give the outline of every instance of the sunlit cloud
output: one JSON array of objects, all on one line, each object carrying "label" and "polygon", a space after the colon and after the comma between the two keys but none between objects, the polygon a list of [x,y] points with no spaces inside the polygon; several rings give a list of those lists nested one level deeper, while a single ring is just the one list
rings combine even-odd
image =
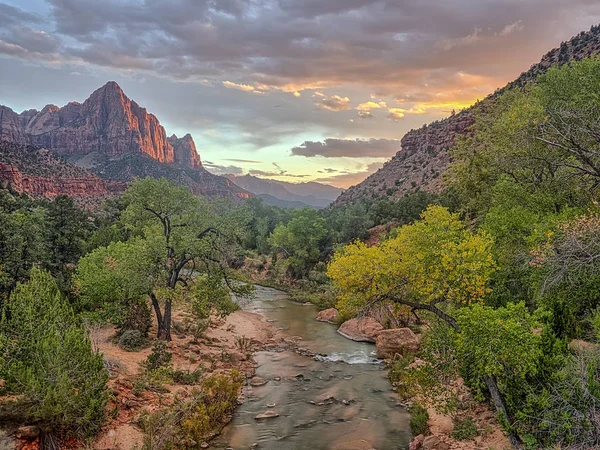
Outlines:
[{"label": "sunlit cloud", "polygon": [[315,92],[313,95],[315,105],[323,109],[331,111],[344,111],[352,109],[349,97],[343,97],[336,95],[329,96],[320,92]]},{"label": "sunlit cloud", "polygon": [[371,111],[369,110],[375,109],[386,108],[387,106],[386,102],[382,101],[378,102],[370,101],[359,104],[356,108],[359,111]]},{"label": "sunlit cloud", "polygon": [[[251,93],[259,94],[263,94],[265,90],[261,90],[254,86],[245,84],[240,84],[229,81],[225,81],[221,84],[225,87],[229,89],[233,89]],[[260,87],[264,89],[264,86]]]}]

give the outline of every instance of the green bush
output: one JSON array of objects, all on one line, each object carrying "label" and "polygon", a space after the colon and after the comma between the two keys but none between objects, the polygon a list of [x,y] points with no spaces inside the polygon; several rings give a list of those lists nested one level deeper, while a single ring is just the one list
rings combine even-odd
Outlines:
[{"label": "green bush", "polygon": [[425,434],[427,431],[427,423],[429,419],[429,414],[425,408],[418,404],[414,404],[409,410],[410,416],[410,426],[413,434],[416,435]]},{"label": "green bush", "polygon": [[146,340],[143,334],[140,330],[135,329],[133,330],[127,330],[122,333],[119,339],[118,343],[121,348],[127,351],[139,351],[145,344]]},{"label": "green bush", "polygon": [[152,349],[152,353],[146,359],[143,364],[147,371],[153,371],[162,368],[171,366],[172,353],[167,349],[169,348],[167,342],[161,340],[157,340],[154,344]]},{"label": "green bush", "polygon": [[475,438],[478,434],[477,425],[475,421],[471,418],[467,417],[467,418],[457,420],[455,424],[453,432],[451,436],[458,440],[467,440]]},{"label": "green bush", "polygon": [[177,399],[173,405],[159,410],[143,417],[141,422],[144,433],[144,449],[150,450],[164,450],[191,447],[219,433],[231,416],[237,403],[237,397],[243,381],[243,376],[240,371],[235,370],[227,375],[221,374],[213,375],[202,382],[198,389],[193,392],[192,400],[186,401]]},{"label": "green bush", "polygon": [[88,334],[80,325],[69,304],[61,295],[54,279],[47,273],[34,268],[28,283],[18,285],[6,303],[5,312],[0,322],[0,378],[6,380],[6,391],[17,396],[17,400],[11,403],[3,402],[0,406],[0,415],[9,414],[26,423],[35,423],[46,432],[53,434],[72,433],[81,436],[88,436],[98,431],[105,420],[106,384],[108,377],[101,355],[93,350]]},{"label": "green bush", "polygon": [[184,385],[193,385],[197,384],[200,378],[202,372],[199,368],[193,371],[185,370],[174,370],[172,374],[172,378],[174,383]]}]

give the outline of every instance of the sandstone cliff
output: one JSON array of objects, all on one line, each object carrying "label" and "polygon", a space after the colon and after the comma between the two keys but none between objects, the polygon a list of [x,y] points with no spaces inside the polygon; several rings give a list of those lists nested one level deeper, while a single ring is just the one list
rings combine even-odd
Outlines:
[{"label": "sandstone cliff", "polygon": [[[234,199],[245,198],[251,195],[225,178],[210,174],[203,167],[191,134],[179,138],[174,135],[167,137],[165,130],[156,117],[127,97],[116,82],[108,82],[82,103],[72,102],[61,108],[54,105],[47,105],[41,111],[28,110],[18,114],[6,106],[0,106],[0,140],[20,146],[50,149],[55,155],[48,159],[38,158],[34,160],[25,152],[20,157],[30,160],[29,164],[13,164],[18,159],[13,152],[11,158],[13,165],[4,161],[0,181],[9,182],[15,189],[35,195],[51,196],[63,193],[74,195],[103,196],[103,190],[124,189],[127,183],[137,177],[164,177],[186,185],[197,195],[230,197]],[[44,171],[47,163],[61,168],[49,178],[32,178],[36,170]],[[69,174],[75,166],[86,169],[78,182]],[[102,188],[98,181],[106,184]]]},{"label": "sandstone cliff", "polygon": [[88,171],[67,163],[56,157],[51,151],[0,140],[0,185],[4,188],[9,188],[19,193],[25,193],[34,197],[45,197],[49,198],[61,195],[65,195],[82,199],[92,199],[99,202],[107,198],[113,193],[117,193],[123,190],[125,186],[120,183],[109,183]]},{"label": "sandstone cliff", "polygon": [[432,192],[438,192],[444,189],[442,175],[452,160],[448,151],[453,145],[457,136],[467,133],[473,121],[473,115],[480,106],[490,102],[507,89],[519,88],[535,80],[537,76],[543,73],[553,66],[600,54],[600,26],[594,26],[587,32],[582,32],[567,42],[563,42],[560,47],[549,51],[539,62],[523,73],[514,81],[490,95],[484,101],[448,118],[409,132],[401,139],[401,148],[395,156],[376,172],[357,185],[351,187],[339,196],[333,204],[334,208],[360,199],[397,198],[420,189]]}]

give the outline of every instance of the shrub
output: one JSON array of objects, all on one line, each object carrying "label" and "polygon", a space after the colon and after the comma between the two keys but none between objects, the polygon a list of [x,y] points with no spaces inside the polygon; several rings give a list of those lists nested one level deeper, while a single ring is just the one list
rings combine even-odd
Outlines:
[{"label": "shrub", "polygon": [[455,424],[453,433],[452,434],[453,437],[458,440],[467,440],[475,438],[478,434],[477,426],[475,421],[471,418],[467,417],[467,418],[457,420]]},{"label": "shrub", "polygon": [[201,374],[201,370],[199,368],[193,371],[185,370],[187,371],[181,370],[174,370],[172,374],[172,378],[174,383],[185,385],[193,385],[197,384],[200,378]]},{"label": "shrub", "polygon": [[418,404],[414,404],[409,410],[410,414],[410,426],[413,434],[416,435],[425,434],[427,431],[427,423],[429,419],[429,414],[425,408]]},{"label": "shrub", "polygon": [[192,399],[188,401],[177,399],[172,406],[157,411],[142,418],[142,426],[145,434],[144,439],[144,449],[164,450],[191,446],[209,438],[220,432],[231,416],[237,403],[237,397],[243,381],[243,376],[240,371],[235,370],[227,375],[221,374],[213,375],[202,382],[198,390],[194,390]]},{"label": "shrub", "polygon": [[153,371],[165,367],[169,367],[171,363],[172,354],[168,349],[168,345],[165,341],[157,340],[153,345],[152,352],[147,358],[143,364],[147,371]]},{"label": "shrub", "polygon": [[105,420],[106,384],[108,377],[101,355],[93,350],[88,334],[80,325],[67,301],[61,296],[57,284],[49,274],[33,268],[29,283],[18,285],[6,303],[6,310],[10,311],[10,316],[5,312],[0,322],[0,377],[6,381],[6,391],[19,397],[13,403],[0,403],[0,417],[9,411],[11,415],[26,423],[36,423],[45,432],[51,434],[73,433],[82,436],[88,436],[99,430]]},{"label": "shrub", "polygon": [[135,329],[133,330],[127,330],[122,333],[119,339],[118,343],[121,348],[127,351],[139,351],[144,345],[146,341],[144,335],[140,330]]}]

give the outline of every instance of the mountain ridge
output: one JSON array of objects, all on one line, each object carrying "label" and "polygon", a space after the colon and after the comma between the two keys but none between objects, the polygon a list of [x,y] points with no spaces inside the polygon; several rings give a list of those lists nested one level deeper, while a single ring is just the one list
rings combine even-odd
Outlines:
[{"label": "mountain ridge", "polygon": [[[299,207],[299,203],[316,208],[326,208],[343,190],[327,184],[315,182],[292,183],[278,180],[260,178],[249,174],[238,176],[230,174],[225,176],[239,186],[250,192],[263,198],[265,202],[277,206],[288,204],[292,207]],[[271,197],[281,201],[281,202],[272,201]]]},{"label": "mountain ridge", "polygon": [[420,128],[406,133],[401,140],[401,149],[377,171],[358,184],[350,187],[333,202],[332,207],[342,206],[363,199],[371,199],[386,198],[397,199],[412,192],[423,190],[436,193],[445,189],[442,175],[452,160],[448,150],[454,145],[457,136],[466,135],[473,122],[473,115],[477,110],[509,89],[520,88],[534,81],[537,76],[547,71],[550,67],[600,54],[600,25],[592,27],[589,31],[583,31],[545,54],[538,63],[533,64],[530,69],[520,74],[517,78],[472,106],[444,119],[427,124]]},{"label": "mountain ridge", "polygon": [[[64,159],[65,164],[81,167],[93,175],[122,188],[135,177],[149,176],[154,177],[164,176],[174,181],[187,185],[195,195],[223,196],[235,199],[248,198],[251,194],[224,178],[210,173],[204,168],[191,135],[187,134],[180,138],[173,134],[169,138],[156,116],[127,97],[117,82],[109,81],[90,95],[83,103],[71,102],[62,107],[49,104],[40,110],[32,109],[17,113],[7,106],[0,105],[0,140],[20,146],[24,149],[31,147],[48,149],[56,155],[55,160]],[[2,182],[9,182],[12,171],[5,167]],[[31,175],[29,168],[22,166],[17,170],[22,174]],[[67,171],[66,167],[56,162],[55,167],[62,167]],[[35,195],[44,195],[36,188]],[[10,158],[15,162],[15,151]],[[40,163],[43,159],[30,159]],[[54,189],[47,195],[55,195]]]}]

